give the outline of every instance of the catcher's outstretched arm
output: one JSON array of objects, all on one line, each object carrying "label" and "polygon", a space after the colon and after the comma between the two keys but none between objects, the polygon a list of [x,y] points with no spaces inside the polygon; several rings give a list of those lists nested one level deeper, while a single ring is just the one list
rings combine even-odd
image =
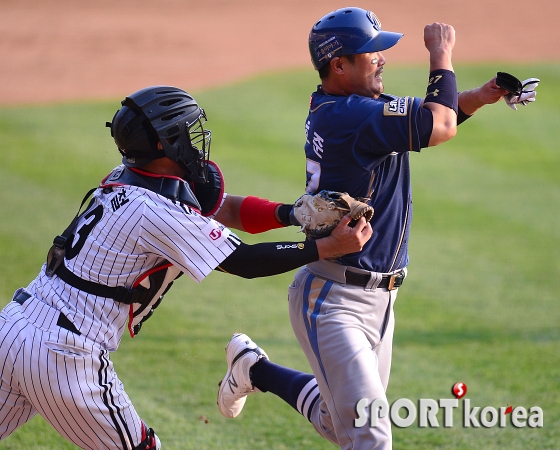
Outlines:
[{"label": "catcher's outstretched arm", "polygon": [[352,217],[348,215],[341,219],[339,223],[329,236],[315,240],[307,240],[303,242],[278,242],[249,245],[240,242],[235,251],[231,254],[218,266],[217,270],[247,278],[252,278],[270,276],[286,272],[323,258],[337,257],[349,253],[360,251],[371,236],[372,232],[371,226],[362,216],[354,227],[348,227]]},{"label": "catcher's outstretched arm", "polygon": [[262,243],[251,245],[240,243],[236,250],[223,261],[217,268],[217,270],[239,276],[248,279],[275,275],[292,270],[309,263],[319,260],[319,254],[316,241],[307,240],[304,242],[280,242]]}]

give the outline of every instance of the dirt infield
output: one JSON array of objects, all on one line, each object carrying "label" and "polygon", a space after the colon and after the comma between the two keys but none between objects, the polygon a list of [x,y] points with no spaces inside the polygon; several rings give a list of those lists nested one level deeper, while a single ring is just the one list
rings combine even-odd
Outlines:
[{"label": "dirt infield", "polygon": [[[176,85],[191,91],[243,78],[256,73],[285,68],[310,67],[306,41],[311,24],[331,10],[348,5],[340,0],[102,0],[0,0],[0,104],[37,103],[66,100],[121,97],[147,85],[160,84]],[[534,0],[530,2],[517,0],[387,0],[347,3],[374,10],[386,30],[404,32],[405,38],[386,54],[389,63],[427,62],[427,52],[423,46],[422,31],[425,24],[437,21],[453,24],[457,33],[454,61],[537,61],[560,60],[560,28],[557,23],[560,12],[560,0]]]}]

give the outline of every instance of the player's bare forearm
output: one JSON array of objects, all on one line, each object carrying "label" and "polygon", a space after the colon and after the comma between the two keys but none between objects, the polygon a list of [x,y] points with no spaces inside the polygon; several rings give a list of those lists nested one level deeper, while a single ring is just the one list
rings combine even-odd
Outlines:
[{"label": "player's bare forearm", "polygon": [[240,210],[241,204],[246,197],[233,195],[228,194],[225,199],[218,213],[216,214],[215,219],[216,220],[224,225],[229,228],[233,228],[239,230],[243,230],[239,212]]},{"label": "player's bare forearm", "polygon": [[442,69],[453,71],[453,67],[451,59],[451,50],[441,49],[437,49],[439,50],[430,52],[430,72],[435,70]]},{"label": "player's bare forearm", "polygon": [[284,223],[279,216],[278,212],[281,206],[287,206],[289,211],[291,205],[287,205],[252,196],[245,197],[228,194],[223,203],[215,218],[219,222],[228,227],[254,234],[289,225],[289,223]]},{"label": "player's bare forearm", "polygon": [[436,23],[424,26],[424,37],[425,45],[430,54],[430,72],[435,70],[442,69],[453,71],[453,68],[451,58],[452,50],[455,44],[455,31],[452,26],[442,23]]},{"label": "player's bare forearm", "polygon": [[351,220],[350,214],[342,218],[337,226],[329,236],[317,240],[316,243],[320,259],[338,257],[344,255],[361,251],[366,242],[372,237],[372,229],[370,223],[366,221],[364,217],[360,218],[354,227],[347,226]]},{"label": "player's bare forearm", "polygon": [[459,104],[459,108],[468,116],[472,115],[481,108],[486,105],[495,103],[501,100],[508,92],[504,89],[500,88],[496,83],[496,76],[481,86],[473,89],[464,91],[460,93],[458,98]]}]

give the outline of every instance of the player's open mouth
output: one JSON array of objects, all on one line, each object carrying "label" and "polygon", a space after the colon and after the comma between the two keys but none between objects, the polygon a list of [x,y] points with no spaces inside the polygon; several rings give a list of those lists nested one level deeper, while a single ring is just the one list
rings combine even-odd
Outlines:
[{"label": "player's open mouth", "polygon": [[375,78],[381,80],[382,80],[382,76],[381,76],[383,72],[383,68],[379,68],[376,72],[375,74]]}]

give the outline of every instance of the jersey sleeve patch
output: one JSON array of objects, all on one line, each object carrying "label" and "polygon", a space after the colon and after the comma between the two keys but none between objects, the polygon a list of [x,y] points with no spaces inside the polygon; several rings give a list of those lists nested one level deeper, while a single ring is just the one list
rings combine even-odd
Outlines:
[{"label": "jersey sleeve patch", "polygon": [[212,242],[214,246],[219,247],[228,237],[232,233],[229,229],[224,226],[213,220],[210,220],[202,230],[203,235],[204,235]]},{"label": "jersey sleeve patch", "polygon": [[384,104],[383,115],[386,116],[407,116],[409,111],[409,97],[401,97],[393,100],[389,102]]}]

